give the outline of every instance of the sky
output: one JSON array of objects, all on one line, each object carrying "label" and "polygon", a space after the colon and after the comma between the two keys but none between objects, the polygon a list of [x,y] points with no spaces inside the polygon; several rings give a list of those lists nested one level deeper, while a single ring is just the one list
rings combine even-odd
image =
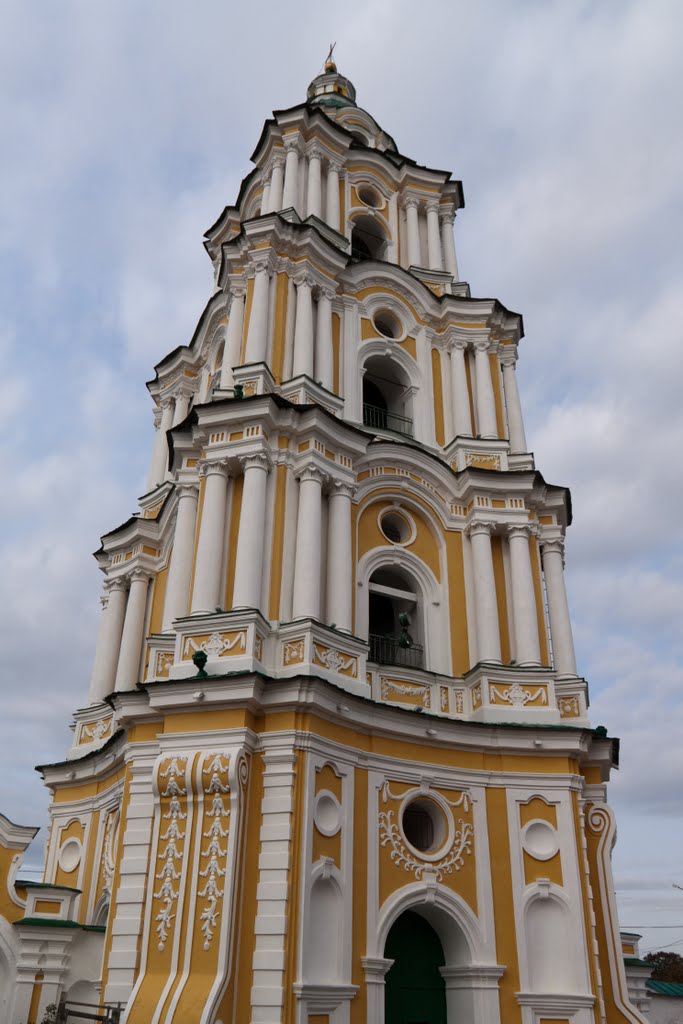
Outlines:
[{"label": "sky", "polygon": [[[463,180],[466,206],[455,222],[460,271],[475,296],[494,296],[525,317],[518,376],[530,446],[546,481],[571,487],[575,519],[567,539],[567,578],[580,671],[590,681],[591,719],[621,738],[621,765],[609,789],[619,824],[614,866],[622,926],[643,932],[642,949],[683,950],[683,861],[683,579],[683,405],[681,401],[683,168],[681,39],[683,6],[678,0],[449,0],[362,0],[342,4],[155,0],[5,0],[0,7],[0,529],[0,760],[0,811],[21,824],[46,824],[48,796],[32,766],[62,759],[69,743],[69,717],[86,699],[98,619],[100,576],[92,556],[101,535],[129,517],[143,491],[153,437],[151,401],[145,387],[156,361],[190,338],[213,285],[201,235],[235,196],[269,112],[300,103],[335,39],[338,68],[355,82],[359,101],[397,141],[400,152]],[[30,870],[41,860],[38,842],[25,863]]]}]

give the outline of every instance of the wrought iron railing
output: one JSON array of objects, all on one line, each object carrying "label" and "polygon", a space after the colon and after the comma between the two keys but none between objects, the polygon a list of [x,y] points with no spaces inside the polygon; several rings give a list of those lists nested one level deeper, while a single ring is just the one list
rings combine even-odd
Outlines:
[{"label": "wrought iron railing", "polygon": [[389,431],[402,434],[409,437],[413,437],[413,422],[411,418],[403,416],[390,412],[386,409],[363,403],[363,421],[364,425],[377,429]]},{"label": "wrought iron railing", "polygon": [[424,656],[424,649],[422,645],[414,643],[409,647],[401,646],[395,637],[369,634],[369,661],[380,664],[391,665],[419,669],[423,668]]},{"label": "wrought iron railing", "polygon": [[56,1018],[56,1024],[73,1024],[83,1021],[99,1022],[99,1024],[119,1024],[123,1010],[120,1004],[102,1006],[62,999],[59,1005]]}]

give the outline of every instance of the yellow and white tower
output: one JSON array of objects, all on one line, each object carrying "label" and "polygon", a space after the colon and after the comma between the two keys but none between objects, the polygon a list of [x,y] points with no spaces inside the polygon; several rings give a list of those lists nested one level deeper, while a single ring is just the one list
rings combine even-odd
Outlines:
[{"label": "yellow and white tower", "polygon": [[[76,712],[73,746],[64,762],[40,768],[53,798],[44,883],[19,887],[12,923],[18,971],[12,1024],[38,1020],[45,1005],[60,998],[125,1007],[126,1024],[592,1024],[643,1021],[628,1001],[609,864],[615,826],[604,792],[618,744],[588,723],[586,683],[577,673],[563,572],[563,545],[571,514],[568,490],[545,482],[528,451],[515,372],[523,321],[496,300],[473,298],[458,269],[452,224],[464,200],[460,181],[408,158],[357,102],[353,85],[329,59],[301,105],[276,112],[265,124],[237,199],[205,234],[216,283],[191,341],[162,359],[150,384],[156,427],[147,492],[131,519],[105,535],[96,556],[104,575],[103,610],[87,706]],[[30,837],[8,822],[5,831],[22,849]]]}]

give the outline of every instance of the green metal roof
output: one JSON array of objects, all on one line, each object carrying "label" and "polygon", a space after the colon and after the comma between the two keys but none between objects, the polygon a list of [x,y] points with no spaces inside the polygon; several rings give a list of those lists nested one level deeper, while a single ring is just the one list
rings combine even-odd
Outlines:
[{"label": "green metal roof", "polygon": [[646,967],[652,969],[653,965],[652,963],[641,959],[637,957],[631,957],[627,956],[623,958],[626,966],[639,966]]},{"label": "green metal roof", "polygon": [[647,980],[646,986],[649,991],[659,995],[669,996],[683,998],[683,983]]}]

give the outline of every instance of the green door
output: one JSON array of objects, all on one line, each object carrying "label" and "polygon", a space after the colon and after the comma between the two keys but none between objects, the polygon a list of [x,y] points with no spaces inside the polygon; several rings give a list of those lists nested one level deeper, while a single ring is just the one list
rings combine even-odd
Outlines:
[{"label": "green door", "polygon": [[385,1024],[447,1024],[446,1010],[445,983],[438,970],[445,962],[442,946],[436,933],[429,923],[417,913],[405,911],[392,926],[387,939],[384,956],[395,961],[386,976],[385,1001]]}]

